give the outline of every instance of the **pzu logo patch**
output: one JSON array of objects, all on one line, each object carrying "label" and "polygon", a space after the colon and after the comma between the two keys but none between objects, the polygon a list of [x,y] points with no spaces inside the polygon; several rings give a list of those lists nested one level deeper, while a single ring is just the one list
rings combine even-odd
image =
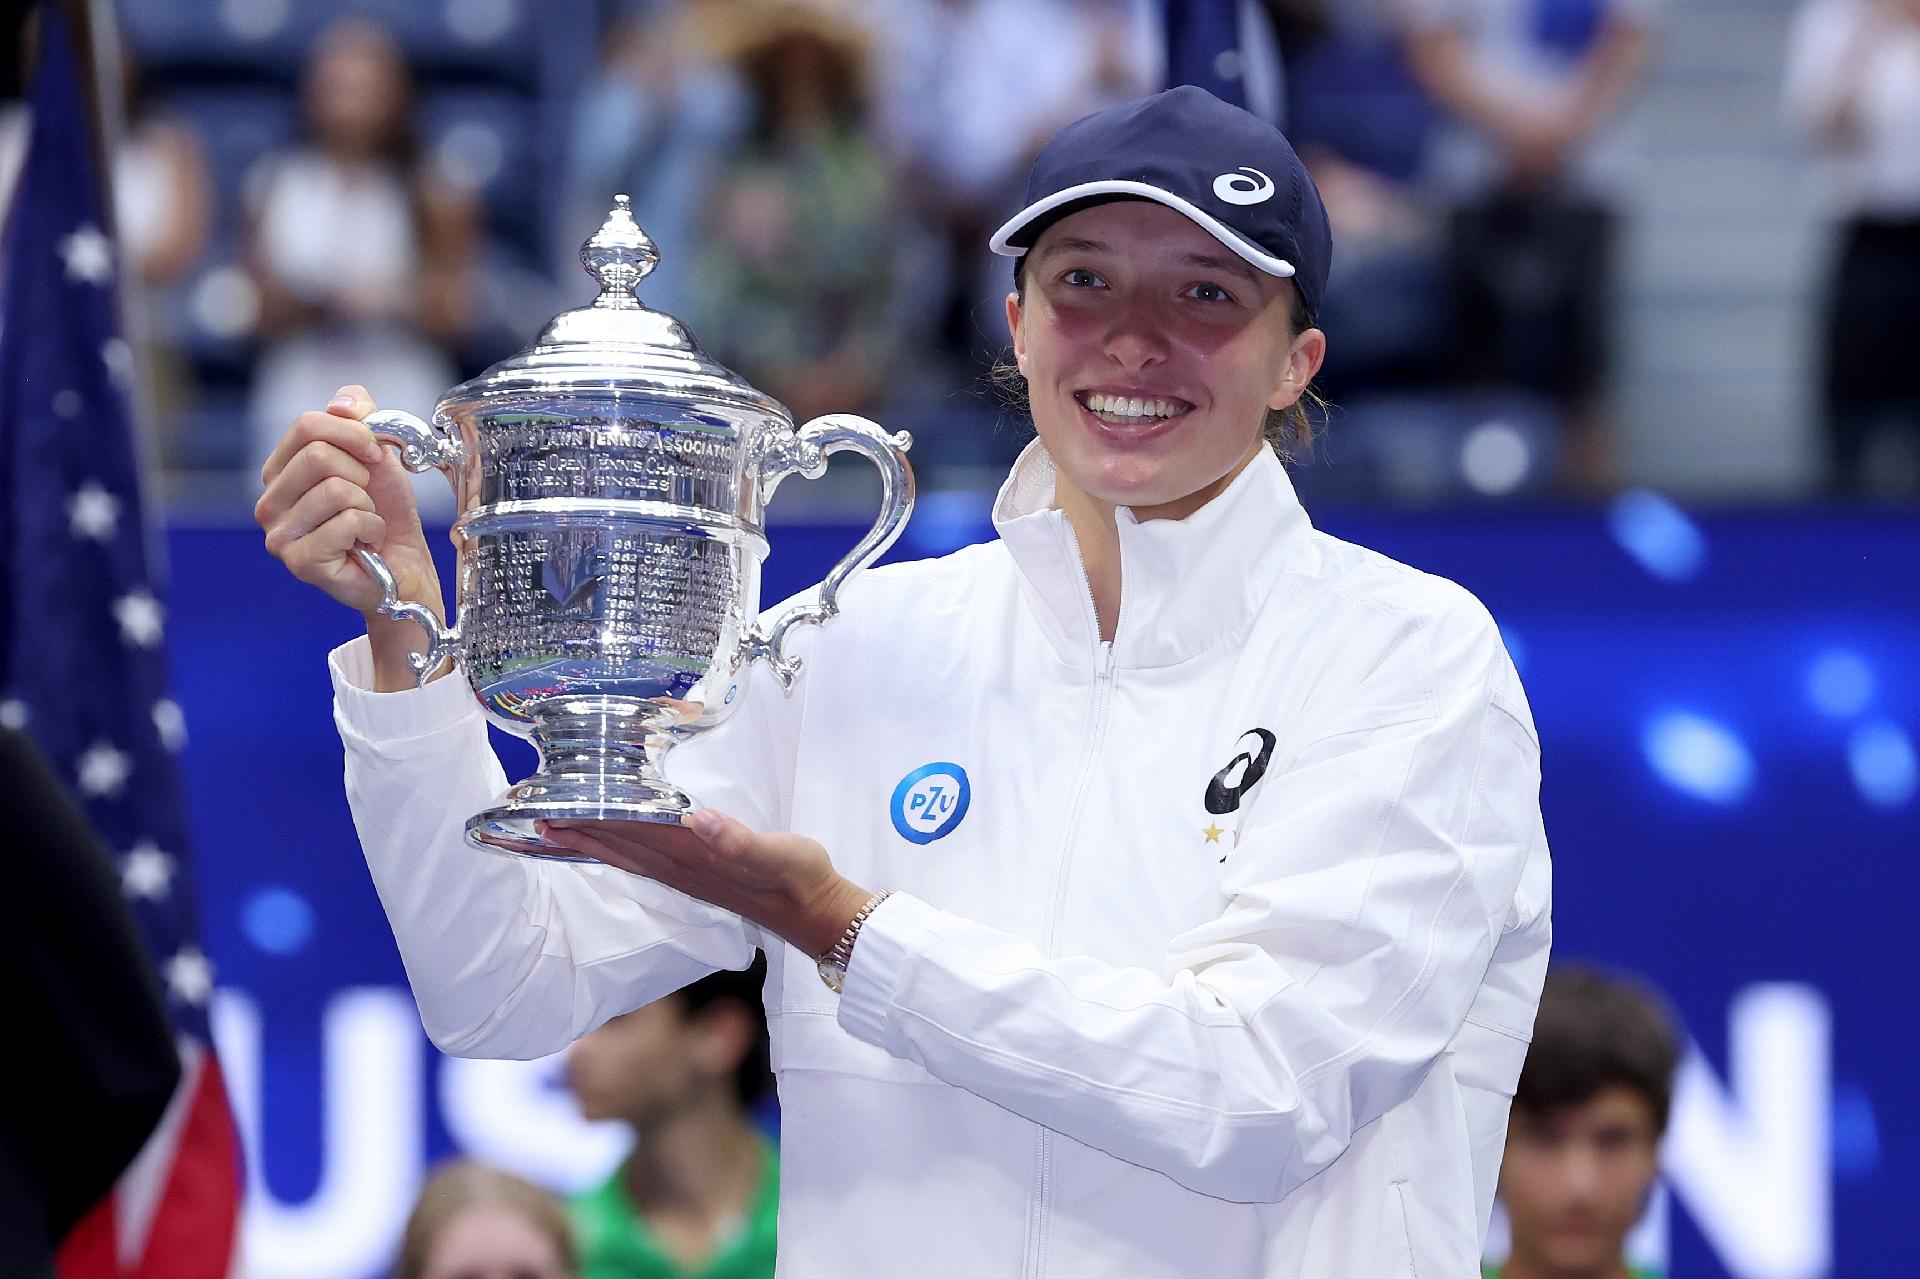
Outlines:
[{"label": "pzu logo patch", "polygon": [[899,782],[892,795],[890,810],[894,828],[904,839],[916,844],[926,844],[943,837],[957,827],[965,815],[970,801],[970,785],[965,769],[951,762],[933,762],[910,772]]}]

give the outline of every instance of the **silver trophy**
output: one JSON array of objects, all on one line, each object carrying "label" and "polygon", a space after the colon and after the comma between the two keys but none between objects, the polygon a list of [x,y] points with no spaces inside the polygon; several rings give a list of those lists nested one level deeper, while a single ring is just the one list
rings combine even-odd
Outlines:
[{"label": "silver trophy", "polygon": [[[800,668],[785,646],[794,627],[830,620],[840,588],[895,541],[914,503],[908,437],[851,414],[828,414],[797,428],[785,408],[706,356],[679,320],[641,305],[635,289],[660,258],[622,197],[580,256],[601,289],[592,304],[557,316],[533,346],[446,393],[428,423],[405,412],[381,411],[365,419],[378,438],[398,446],[409,470],[439,469],[455,489],[458,623],[447,628],[426,607],[398,599],[391,573],[371,549],[355,552],[384,590],[381,613],[421,623],[430,645],[409,658],[420,683],[452,657],[492,722],[535,743],[541,766],[465,823],[469,840],[484,847],[574,861],[574,854],[537,834],[536,820],[567,818],[677,822],[696,802],[665,779],[660,760],[671,745],[720,722],[733,711],[744,666],[763,656],[786,689]],[[784,477],[823,475],[828,455],[849,449],[869,456],[882,477],[881,512],[870,532],[824,577],[815,602],[797,605],[764,629],[758,623],[765,506]]]}]

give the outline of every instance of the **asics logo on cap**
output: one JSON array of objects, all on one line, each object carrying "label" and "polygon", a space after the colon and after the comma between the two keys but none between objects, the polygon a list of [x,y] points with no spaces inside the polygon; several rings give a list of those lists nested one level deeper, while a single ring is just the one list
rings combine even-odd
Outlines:
[{"label": "asics logo on cap", "polygon": [[1238,206],[1247,206],[1261,203],[1272,197],[1276,189],[1273,180],[1256,169],[1242,165],[1238,170],[1220,175],[1213,182],[1213,192],[1222,201]]}]

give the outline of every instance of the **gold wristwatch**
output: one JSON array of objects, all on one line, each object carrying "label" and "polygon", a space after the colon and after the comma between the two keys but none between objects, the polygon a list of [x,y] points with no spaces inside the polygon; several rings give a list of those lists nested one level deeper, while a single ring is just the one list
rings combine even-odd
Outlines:
[{"label": "gold wristwatch", "polygon": [[842,991],[854,945],[861,928],[868,917],[890,894],[891,890],[880,890],[868,898],[859,909],[840,938],[828,952],[817,960],[817,970],[824,983],[837,995]]}]

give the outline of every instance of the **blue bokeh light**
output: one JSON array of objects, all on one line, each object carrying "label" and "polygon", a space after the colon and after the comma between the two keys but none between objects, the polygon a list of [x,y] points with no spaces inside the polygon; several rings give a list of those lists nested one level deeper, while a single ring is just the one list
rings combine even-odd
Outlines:
[{"label": "blue bokeh light", "polygon": [[1853,733],[1848,742],[1848,762],[1855,785],[1863,799],[1879,808],[1898,808],[1910,803],[1920,789],[1920,762],[1911,739],[1900,726],[1886,721],[1874,721],[1862,726]]},{"label": "blue bokeh light", "polygon": [[1807,696],[1817,710],[1836,719],[1847,719],[1862,714],[1874,700],[1876,683],[1873,669],[1862,655],[1850,649],[1831,649],[1819,654],[1809,668],[1807,679]]},{"label": "blue bokeh light", "polygon": [[1664,496],[1647,490],[1633,490],[1618,496],[1608,511],[1608,526],[1617,543],[1649,573],[1670,583],[1692,580],[1703,570],[1707,556],[1706,536],[1684,511]]},{"label": "blue bokeh light", "polygon": [[1732,805],[1744,800],[1753,788],[1756,770],[1751,750],[1734,730],[1706,716],[1684,711],[1666,711],[1649,718],[1642,733],[1642,749],[1650,767],[1665,783],[1686,795],[1720,805]]},{"label": "blue bokeh light", "polygon": [[1870,1096],[1862,1085],[1849,1081],[1839,1081],[1834,1085],[1831,1139],[1833,1169],[1836,1176],[1849,1180],[1865,1180],[1879,1171],[1881,1160],[1881,1144],[1875,1110]]},{"label": "blue bokeh light", "polygon": [[312,940],[315,918],[314,910],[302,896],[282,886],[267,886],[256,891],[248,897],[242,907],[241,920],[244,933],[255,946],[271,955],[288,956],[298,952]]}]

